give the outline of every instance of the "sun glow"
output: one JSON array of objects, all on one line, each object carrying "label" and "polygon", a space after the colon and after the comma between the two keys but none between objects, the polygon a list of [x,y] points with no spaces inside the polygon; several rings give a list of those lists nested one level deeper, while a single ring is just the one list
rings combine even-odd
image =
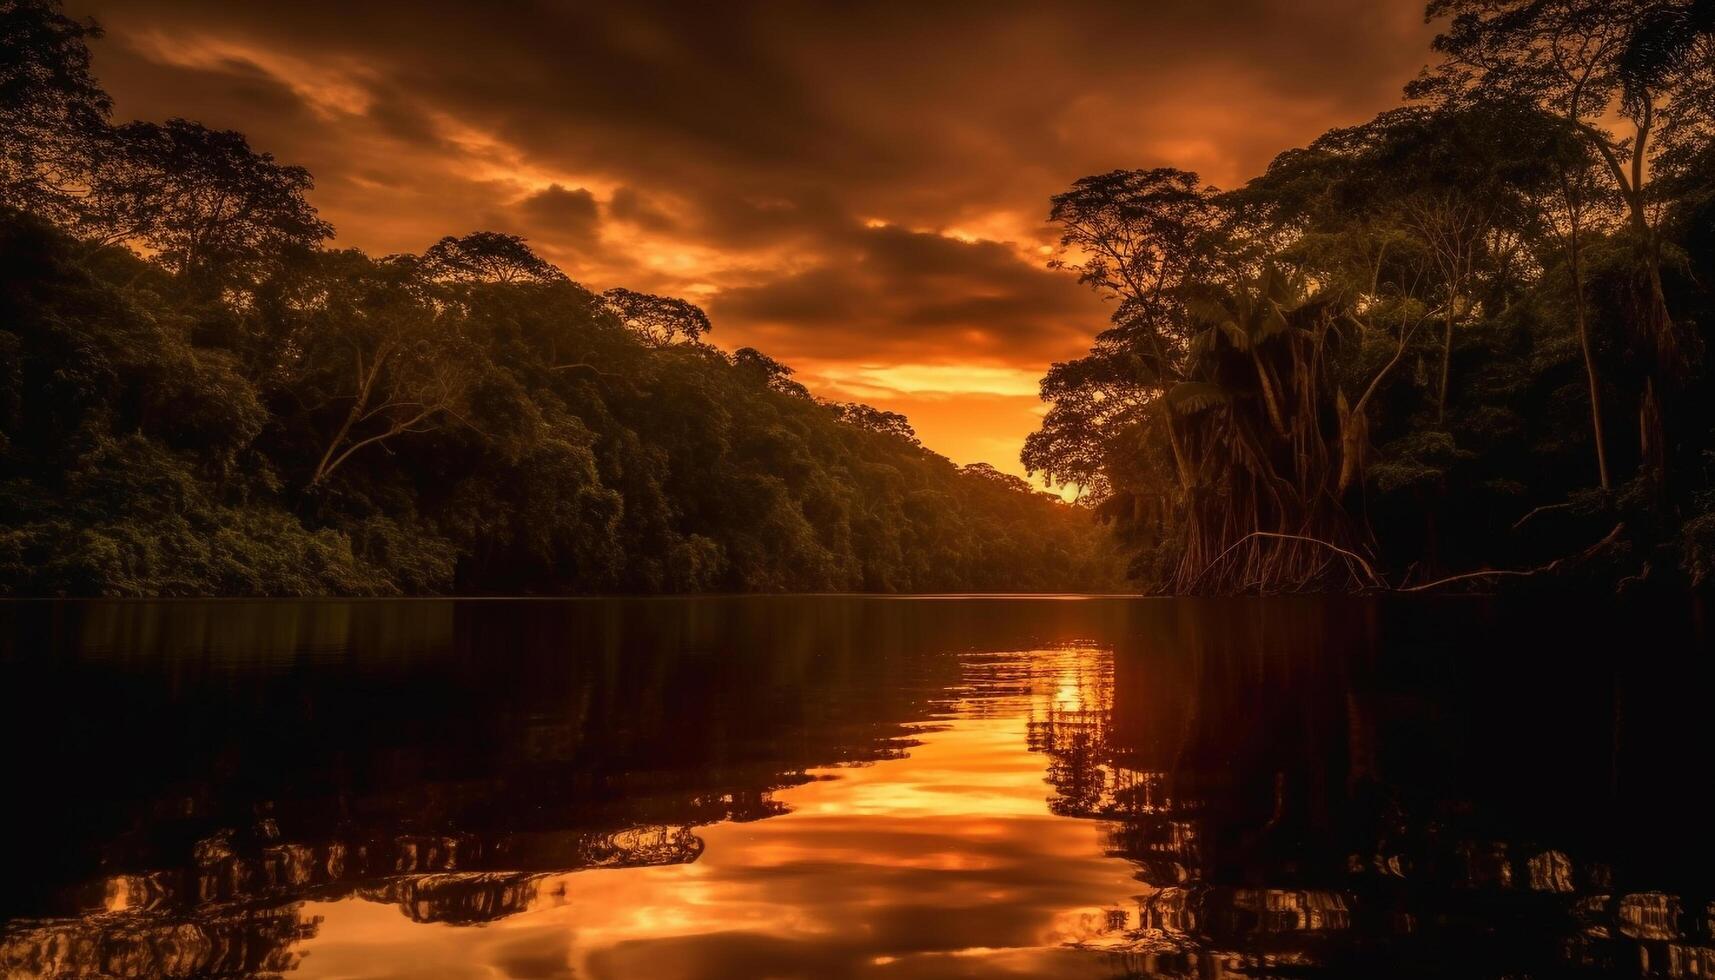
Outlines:
[{"label": "sun glow", "polygon": [[855,397],[863,398],[905,394],[921,396],[975,394],[1034,397],[1038,388],[1037,372],[1025,369],[995,366],[942,364],[906,364],[826,365],[814,372],[831,387]]}]

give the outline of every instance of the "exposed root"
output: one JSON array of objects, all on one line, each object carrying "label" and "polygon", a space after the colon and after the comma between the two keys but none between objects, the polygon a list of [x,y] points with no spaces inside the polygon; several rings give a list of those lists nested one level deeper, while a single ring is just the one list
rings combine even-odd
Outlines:
[{"label": "exposed root", "polygon": [[1339,555],[1348,560],[1348,572],[1352,572],[1350,563],[1355,562],[1368,578],[1370,587],[1388,589],[1388,584],[1362,556],[1326,541],[1311,536],[1262,531],[1254,531],[1246,534],[1232,544],[1207,565],[1192,582],[1188,591],[1193,591],[1204,575],[1241,546],[1253,538],[1266,538],[1301,541],[1319,546]]}]

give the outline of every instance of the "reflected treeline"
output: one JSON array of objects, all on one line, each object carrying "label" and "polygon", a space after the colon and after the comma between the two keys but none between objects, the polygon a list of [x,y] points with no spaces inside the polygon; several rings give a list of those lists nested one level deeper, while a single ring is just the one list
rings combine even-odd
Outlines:
[{"label": "reflected treeline", "polygon": [[910,746],[912,730],[956,698],[961,652],[1114,641],[1135,627],[1136,604],[1123,601],[787,599],[559,602],[47,603],[0,606],[4,681],[0,716],[11,758],[5,837],[12,844],[0,915],[11,921],[0,947],[0,971],[27,975],[244,976],[290,970],[293,944],[316,934],[302,902],[353,897],[395,905],[414,921],[468,924],[492,920],[528,907],[543,876],[576,869],[686,863],[701,852],[696,826],[781,813],[774,791],[804,782],[807,768],[887,759]]},{"label": "reflected treeline", "polygon": [[1133,633],[1117,647],[1110,676],[1091,676],[1075,698],[1044,699],[1030,726],[1032,747],[1047,754],[1054,811],[1111,820],[1110,850],[1135,862],[1147,889],[1116,923],[1132,951],[1115,957],[1126,976],[1547,976],[1590,973],[1706,977],[1715,971],[1715,843],[1711,840],[1705,763],[1715,742],[1705,703],[1712,676],[1707,636],[1680,608],[1661,616],[1589,616],[1563,608],[1494,608],[1467,601],[1385,604],[1284,600],[1266,603],[1179,602],[1159,605],[1152,629]]},{"label": "reflected treeline", "polygon": [[[698,827],[782,813],[777,791],[806,782],[810,769],[894,758],[945,715],[1028,717],[1028,744],[1043,755],[1051,811],[1105,820],[1107,847],[1137,866],[1138,898],[1096,930],[1121,976],[1543,976],[1601,972],[1705,977],[1715,971],[1709,884],[1715,876],[1703,783],[1715,733],[1707,723],[1708,642],[1694,616],[1440,601],[895,600],[833,597],[551,602],[45,603],[0,606],[0,735],[9,747],[0,972],[29,976],[253,976],[290,972],[318,927],[314,903],[344,898],[387,904],[415,922],[465,925],[493,921],[540,904],[558,872],[693,862],[703,850]],[[979,655],[1031,649],[1062,651],[1034,657]]]}]

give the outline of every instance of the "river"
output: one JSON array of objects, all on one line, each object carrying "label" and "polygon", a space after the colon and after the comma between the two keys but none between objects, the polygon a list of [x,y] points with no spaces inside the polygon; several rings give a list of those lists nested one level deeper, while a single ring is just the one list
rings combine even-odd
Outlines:
[{"label": "river", "polygon": [[759,597],[611,600],[52,602],[0,604],[0,721],[6,779],[0,968],[7,976],[679,978],[1715,975],[1715,816],[1708,807],[1715,673],[1701,608],[1445,599],[1163,600],[1067,597]]}]

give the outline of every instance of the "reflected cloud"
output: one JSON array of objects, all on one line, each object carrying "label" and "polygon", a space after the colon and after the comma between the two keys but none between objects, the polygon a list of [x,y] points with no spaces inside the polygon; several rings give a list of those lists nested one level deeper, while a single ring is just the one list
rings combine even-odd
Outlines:
[{"label": "reflected cloud", "polygon": [[[580,977],[1347,976],[1389,970],[1481,976],[1648,972],[1693,976],[1715,956],[1705,829],[1676,793],[1677,758],[1707,737],[1691,686],[1662,671],[1619,672],[1575,652],[1608,641],[1588,624],[1448,603],[805,599],[1,605],[4,736],[15,746],[53,725],[58,737],[17,758],[14,775],[38,803],[11,809],[16,850],[0,944],[0,971],[29,976],[576,976]],[[1496,651],[1559,629],[1553,692],[1535,669],[1496,670]],[[1617,702],[1663,706],[1646,717],[1610,711]],[[1482,686],[1441,676],[1483,669]],[[61,704],[78,704],[78,725],[62,724]]]}]

